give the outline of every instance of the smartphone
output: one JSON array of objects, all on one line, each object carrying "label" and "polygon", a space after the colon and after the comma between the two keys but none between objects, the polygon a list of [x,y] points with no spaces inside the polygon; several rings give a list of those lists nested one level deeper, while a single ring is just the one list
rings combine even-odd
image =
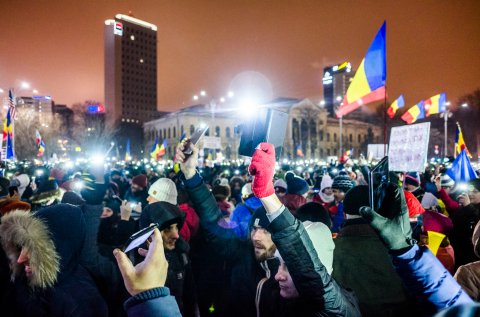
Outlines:
[{"label": "smartphone", "polygon": [[184,149],[183,153],[184,153],[186,158],[188,158],[192,153],[192,149],[190,148],[190,144],[196,145],[202,136],[205,134],[209,127],[207,125],[206,127],[197,129],[190,138],[185,141],[184,145]]},{"label": "smartphone", "polygon": [[120,197],[116,195],[112,195],[112,198],[116,200],[121,204],[123,203],[123,201]]},{"label": "smartphone", "polygon": [[135,233],[131,236],[130,237],[125,244],[124,252],[126,253],[142,245],[152,234],[154,229],[160,226],[156,223],[139,231]]},{"label": "smartphone", "polygon": [[380,208],[386,195],[386,192],[389,181],[388,156],[385,156],[369,173],[369,178],[368,182],[369,190],[369,197],[370,207],[377,212]]}]

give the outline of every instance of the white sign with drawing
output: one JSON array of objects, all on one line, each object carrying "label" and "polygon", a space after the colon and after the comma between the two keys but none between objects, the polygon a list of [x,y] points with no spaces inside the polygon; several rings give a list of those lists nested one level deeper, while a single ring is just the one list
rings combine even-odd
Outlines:
[{"label": "white sign with drawing", "polygon": [[212,149],[221,149],[221,139],[220,137],[208,136],[204,136],[203,139],[203,148]]},{"label": "white sign with drawing", "polygon": [[423,172],[427,161],[430,127],[430,122],[402,126],[392,128],[390,137],[389,146],[388,157],[389,171],[415,172],[413,171]]}]

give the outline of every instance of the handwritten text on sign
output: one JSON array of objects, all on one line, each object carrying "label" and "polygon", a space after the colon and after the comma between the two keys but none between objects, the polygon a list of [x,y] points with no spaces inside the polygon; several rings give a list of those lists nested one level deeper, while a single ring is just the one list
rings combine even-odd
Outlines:
[{"label": "handwritten text on sign", "polygon": [[425,168],[425,164],[427,160],[430,126],[430,122],[391,128],[388,156],[389,158],[389,171],[400,171],[407,172],[414,171],[423,172]]}]

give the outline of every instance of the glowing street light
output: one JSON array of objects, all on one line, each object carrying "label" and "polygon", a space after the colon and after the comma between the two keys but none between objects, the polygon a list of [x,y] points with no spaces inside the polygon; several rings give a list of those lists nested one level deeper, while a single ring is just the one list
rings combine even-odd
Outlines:
[{"label": "glowing street light", "polygon": [[28,82],[22,81],[21,84],[21,88],[24,89],[28,89],[30,88],[30,84]]},{"label": "glowing street light", "polygon": [[200,96],[205,97],[206,96],[206,92],[207,91],[203,90],[201,91],[200,92]]},{"label": "glowing street light", "polygon": [[468,108],[468,104],[466,103],[464,103],[460,106],[463,108]]},{"label": "glowing street light", "polygon": [[193,98],[193,100],[197,101],[199,99],[198,95],[194,95]]},{"label": "glowing street light", "polygon": [[229,91],[227,96],[229,97],[227,98],[233,98],[235,95],[233,91]]},{"label": "glowing street light", "polygon": [[38,94],[38,90],[37,89],[33,89],[32,92],[34,94]]}]

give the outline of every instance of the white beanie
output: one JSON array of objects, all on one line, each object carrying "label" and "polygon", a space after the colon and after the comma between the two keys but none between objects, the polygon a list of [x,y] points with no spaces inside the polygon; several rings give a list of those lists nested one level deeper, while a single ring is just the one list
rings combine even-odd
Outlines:
[{"label": "white beanie", "polygon": [[326,188],[331,188],[333,184],[333,181],[331,177],[327,174],[325,174],[322,178],[320,189],[320,193],[321,192]]},{"label": "white beanie", "polygon": [[327,270],[328,273],[331,274],[333,270],[333,253],[335,246],[330,229],[323,223],[319,222],[304,221],[303,224],[310,238],[317,253],[318,257]]},{"label": "white beanie", "polygon": [[19,174],[21,175],[13,176],[12,179],[15,180],[15,178],[18,182],[18,191],[20,196],[23,194],[26,188],[30,183],[30,179],[27,174]]},{"label": "white beanie", "polygon": [[151,185],[149,189],[148,194],[158,201],[162,201],[167,202],[173,205],[177,205],[177,197],[178,195],[175,183],[171,179],[167,178],[161,178]]},{"label": "white beanie", "polygon": [[422,207],[427,210],[436,209],[439,205],[437,197],[430,193],[431,192],[426,192],[423,197],[421,203]]},{"label": "white beanie", "polygon": [[[325,267],[328,273],[331,275],[333,270],[333,251],[335,247],[332,237],[330,229],[324,224],[320,222],[305,221],[303,224],[312,243],[319,259]],[[277,248],[274,256],[283,260]]]},{"label": "white beanie", "polygon": [[287,189],[287,185],[285,181],[283,179],[279,179],[274,182],[274,187],[280,187],[286,190]]}]

